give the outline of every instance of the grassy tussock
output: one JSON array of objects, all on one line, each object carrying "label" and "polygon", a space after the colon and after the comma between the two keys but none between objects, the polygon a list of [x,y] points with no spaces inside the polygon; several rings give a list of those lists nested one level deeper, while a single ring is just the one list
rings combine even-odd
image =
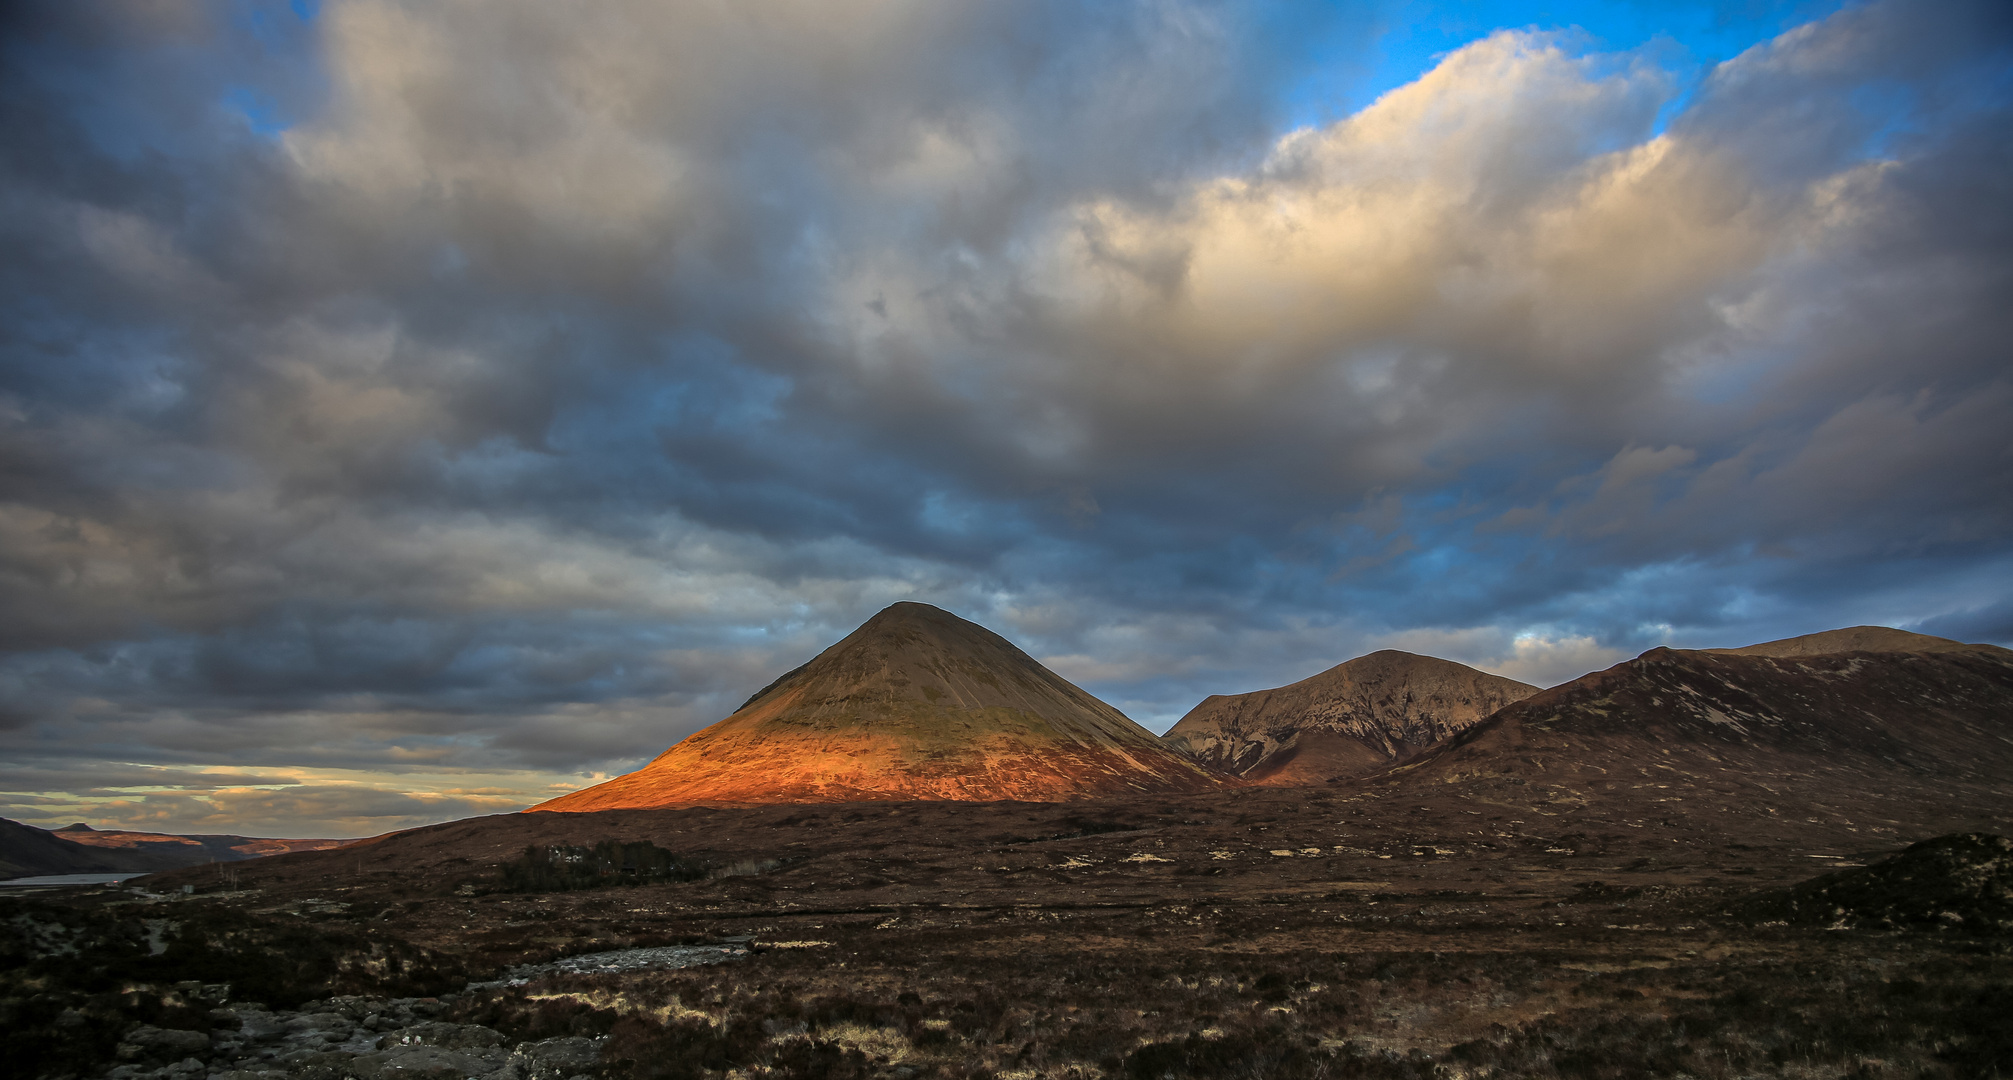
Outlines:
[{"label": "grassy tussock", "polygon": [[522,988],[463,1003],[464,1017],[509,1031],[610,1034],[607,1068],[613,1080],[781,1080],[801,1077],[1004,1078],[1473,1078],[1547,1077],[1580,1078],[1793,1076],[1947,1078],[1986,1076],[2013,1065],[2013,1038],[2002,1018],[2013,1013],[2013,980],[2001,953],[1932,951],[1898,961],[1841,955],[1796,962],[1703,961],[1635,971],[1585,971],[1571,957],[1491,954],[1226,955],[1192,952],[1092,957],[1074,953],[943,958],[940,949],[894,947],[869,964],[838,965],[810,955],[765,956],[750,964],[650,975],[607,987],[527,994]]}]

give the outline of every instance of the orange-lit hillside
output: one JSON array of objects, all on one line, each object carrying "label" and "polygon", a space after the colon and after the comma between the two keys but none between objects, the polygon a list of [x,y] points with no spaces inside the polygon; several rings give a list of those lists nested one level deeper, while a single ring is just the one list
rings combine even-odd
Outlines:
[{"label": "orange-lit hillside", "polygon": [[1058,801],[1129,792],[1206,790],[1224,783],[1217,773],[1161,746],[1155,736],[1108,705],[1058,676],[994,633],[927,604],[900,603],[885,609],[840,642],[764,689],[730,717],[683,740],[635,772],[530,808],[549,812],[712,804],[877,800]]}]

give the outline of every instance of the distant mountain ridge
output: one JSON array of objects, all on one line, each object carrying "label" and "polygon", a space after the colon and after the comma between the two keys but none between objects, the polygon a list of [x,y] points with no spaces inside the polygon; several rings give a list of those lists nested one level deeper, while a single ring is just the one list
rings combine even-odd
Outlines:
[{"label": "distant mountain ridge", "polygon": [[217,862],[238,861],[291,851],[330,849],[351,842],[338,839],[269,839],[223,834],[185,835],[122,831],[98,831],[81,822],[51,831],[0,818],[0,879],[30,876],[65,874],[149,872]]},{"label": "distant mountain ridge", "polygon": [[1254,783],[1301,784],[1365,775],[1406,759],[1432,745],[1468,729],[1502,707],[1538,692],[1538,688],[1450,661],[1386,649],[1358,657],[1288,686],[1236,695],[1214,695],[1201,702],[1162,737],[1163,744]]},{"label": "distant mountain ridge", "polygon": [[1662,648],[1511,704],[1475,727],[1384,773],[1386,778],[1446,782],[1501,778],[1517,784],[1543,783],[1588,799],[1599,791],[1636,793],[1668,788],[1658,799],[1696,798],[1679,791],[1747,791],[1743,797],[1770,804],[1791,790],[1828,788],[1879,797],[1883,776],[1995,787],[2013,776],[2013,652],[1992,647],[1922,651],[1851,651],[1802,654],[1791,644],[1780,657],[1740,650],[1693,651]]},{"label": "distant mountain ridge", "polygon": [[177,864],[157,858],[152,853],[105,851],[80,845],[45,830],[6,819],[0,819],[0,879],[61,874],[142,872],[171,868]]},{"label": "distant mountain ridge", "polygon": [[80,822],[52,831],[54,835],[88,847],[109,850],[151,851],[173,858],[225,861],[233,861],[303,850],[322,850],[342,846],[353,841],[346,839],[296,839],[252,837],[232,834],[167,834],[130,830],[98,830]]},{"label": "distant mountain ridge", "polygon": [[1968,652],[1996,653],[2013,660],[2013,651],[1989,644],[1973,644],[1881,626],[1862,625],[1771,641],[1738,648],[1722,648],[1702,650],[1708,653],[1779,657],[1815,656],[1851,652],[1902,652],[1925,653]]},{"label": "distant mountain ridge", "polygon": [[[1201,702],[1162,737],[1163,744],[1249,782],[1270,785],[1300,785],[1365,776],[1391,768],[1484,724],[1497,712],[1540,693],[1537,688],[1445,660],[1388,650],[1358,657],[1289,686],[1234,695],[1214,695]],[[2013,662],[2013,651],[1878,626],[1855,626],[1735,648],[1696,650],[1698,655],[1795,659],[1862,654],[1905,656],[1979,656]],[[1907,710],[1903,701],[1890,702],[1898,717]]]},{"label": "distant mountain ridge", "polygon": [[1154,735],[1102,701],[1054,674],[997,634],[930,605],[900,602],[880,612],[842,640],[762,690],[731,716],[678,742],[639,771],[529,808],[534,811],[579,811],[688,805],[924,799],[1063,801],[1117,793],[1210,790],[1223,782],[1212,770],[1162,746]]}]

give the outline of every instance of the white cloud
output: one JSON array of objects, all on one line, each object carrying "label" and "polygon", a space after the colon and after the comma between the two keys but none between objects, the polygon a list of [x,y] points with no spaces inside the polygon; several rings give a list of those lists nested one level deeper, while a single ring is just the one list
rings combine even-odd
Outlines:
[{"label": "white cloud", "polygon": [[1379,640],[1379,646],[1456,661],[1478,669],[1541,687],[1550,687],[1611,666],[1637,654],[1631,651],[1603,645],[1591,636],[1512,630],[1499,627],[1475,627],[1456,629],[1416,629],[1390,635]]},{"label": "white cloud", "polygon": [[1630,658],[1633,654],[1623,650],[1602,646],[1591,636],[1547,637],[1528,633],[1515,636],[1510,655],[1490,658],[1478,664],[1483,670],[1542,687],[1553,686],[1608,667]]},{"label": "white cloud", "polygon": [[[2010,237],[2002,25],[1990,5],[1856,5],[1719,67],[1689,93],[1657,53],[1583,54],[1568,38],[1504,31],[1470,44],[1351,117],[1283,135],[1268,120],[1289,71],[1246,6],[1147,0],[1131,4],[736,3],[332,0],[291,31],[313,54],[286,53],[219,8],[179,4],[172,19],[107,19],[88,5],[52,5],[33,63],[0,65],[0,91],[38,113],[3,177],[0,348],[0,737],[57,765],[97,761],[314,768],[522,776],[475,787],[529,791],[660,749],[896,599],[924,598],[991,624],[1160,727],[1205,694],[1280,685],[1385,644],[1550,683],[1602,666],[1662,636],[1740,644],[1801,620],[1920,622],[1975,607],[1989,624],[2013,515],[2004,450]],[[277,138],[219,121],[219,99],[270,88],[288,116]],[[61,801],[94,784],[84,772],[19,788]]]}]

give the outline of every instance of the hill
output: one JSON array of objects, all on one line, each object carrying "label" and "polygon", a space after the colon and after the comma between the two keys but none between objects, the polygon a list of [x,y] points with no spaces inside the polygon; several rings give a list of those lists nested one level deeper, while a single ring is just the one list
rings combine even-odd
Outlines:
[{"label": "hill", "polygon": [[1163,744],[1249,781],[1276,785],[1307,784],[1368,774],[1410,758],[1430,745],[1463,732],[1502,707],[1536,693],[1538,688],[1442,659],[1388,650],[1353,659],[1288,686],[1236,695],[1214,695],[1201,702],[1162,737]]},{"label": "hill", "polygon": [[295,851],[331,849],[351,843],[349,839],[293,839],[252,837],[233,834],[167,834],[128,830],[97,830],[81,822],[52,831],[53,835],[84,846],[101,850],[145,852],[157,854],[173,861],[173,865],[190,865],[212,861],[237,861]]},{"label": "hill", "polygon": [[1652,822],[1716,830],[1726,821],[1783,822],[1794,816],[1870,837],[1892,834],[1934,806],[1988,806],[2013,795],[2013,661],[1996,649],[1925,652],[1852,652],[1781,657],[1661,648],[1508,706],[1477,726],[1380,776],[1372,787],[1421,795],[1452,792],[1602,828],[1642,828]]},{"label": "hill", "polygon": [[51,831],[0,818],[0,879],[69,873],[148,873],[213,863],[230,863],[296,851],[327,851],[351,841],[293,841],[229,835],[196,835],[185,837],[171,833],[132,833],[128,831],[98,831],[81,822]]},{"label": "hill", "polygon": [[137,872],[162,870],[190,864],[167,859],[151,852],[102,850],[79,844],[45,830],[6,819],[0,819],[0,879],[45,875]]},{"label": "hill", "polygon": [[1778,640],[1737,648],[1702,650],[1719,654],[1783,657],[1823,655],[1850,652],[1906,652],[1921,653],[1982,652],[1999,655],[2003,659],[2013,659],[2013,652],[1993,645],[1972,644],[1880,626],[1857,626]]},{"label": "hill", "polygon": [[1935,837],[1869,866],[1836,871],[1786,889],[1767,891],[1742,907],[1748,917],[1843,928],[1865,926],[1888,930],[1915,927],[1985,936],[2013,933],[2013,841],[2003,836],[1974,833]]},{"label": "hill", "polygon": [[900,602],[879,613],[841,641],[763,689],[732,715],[674,745],[639,771],[532,807],[533,811],[582,811],[673,806],[878,800],[1059,801],[1133,792],[1210,790],[1223,782],[1213,771],[1163,747],[1151,733],[1105,703],[1059,677],[997,634],[929,605]]},{"label": "hill", "polygon": [[322,850],[342,846],[350,841],[323,839],[303,840],[258,838],[233,835],[183,835],[120,831],[98,831],[80,823],[51,831],[0,818],[0,879],[27,876],[100,873],[151,872],[218,862],[239,861],[292,851]]}]

